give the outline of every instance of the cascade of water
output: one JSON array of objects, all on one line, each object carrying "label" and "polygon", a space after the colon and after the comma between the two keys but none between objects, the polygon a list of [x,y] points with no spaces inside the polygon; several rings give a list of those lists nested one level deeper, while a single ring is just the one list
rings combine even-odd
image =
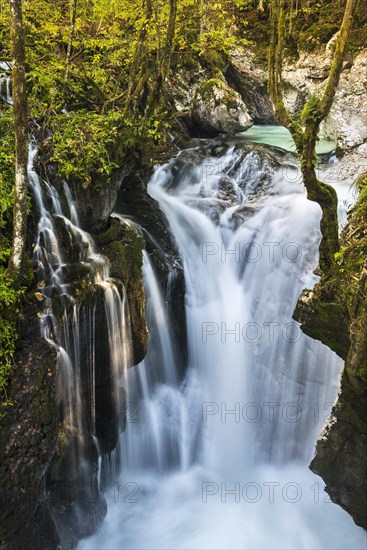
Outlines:
[{"label": "cascade of water", "polygon": [[[7,105],[13,105],[13,103],[11,91],[11,76],[0,72],[0,100],[2,100]],[[0,67],[4,69],[8,68],[5,63],[4,65]]]},{"label": "cascade of water", "polygon": [[[34,258],[38,265],[39,290],[43,295],[47,305],[40,319],[41,335],[58,350],[59,362],[57,378],[57,388],[62,414],[62,429],[65,436],[74,442],[74,456],[71,461],[76,473],[81,466],[90,434],[94,435],[97,449],[102,455],[105,451],[103,441],[105,425],[99,426],[104,423],[103,415],[109,416],[114,425],[110,430],[118,432],[124,421],[123,416],[125,395],[124,384],[127,368],[132,365],[132,355],[129,310],[125,289],[121,283],[110,278],[108,259],[99,254],[90,235],[80,228],[76,209],[68,185],[64,182],[62,191],[66,199],[64,208],[59,192],[47,182],[42,182],[33,168],[36,149],[31,145],[28,170],[29,180],[39,213],[39,219],[34,249]],[[86,268],[88,284],[91,294],[86,302],[77,298],[68,277],[70,258],[70,252],[62,250],[58,229],[61,225],[68,236],[74,250],[73,262]],[[106,464],[107,473],[100,474],[111,481],[112,471],[117,469],[109,460],[100,460],[102,465]],[[99,314],[100,326],[96,322],[96,310],[100,302],[103,310]],[[56,301],[61,307],[57,316],[53,313]],[[108,378],[108,389],[103,378]]]},{"label": "cascade of water", "polygon": [[[273,181],[263,182],[269,172],[268,164],[263,165],[254,153],[247,155],[239,167],[234,165],[235,152],[231,149],[222,159],[206,159],[209,166],[220,165],[222,173],[203,182],[203,164],[199,166],[175,186],[172,175],[165,168],[157,172],[150,186],[150,191],[164,209],[179,245],[184,262],[187,290],[186,296],[191,368],[199,371],[205,382],[204,403],[224,404],[231,411],[241,406],[241,415],[249,413],[245,422],[223,422],[220,414],[208,415],[207,427],[208,434],[204,462],[208,467],[220,468],[218,461],[225,460],[221,467],[237,471],[262,459],[283,462],[290,459],[309,458],[320,424],[314,421],[312,406],[316,403],[328,404],[333,401],[340,363],[329,351],[303,336],[297,324],[292,321],[292,313],[307,276],[316,265],[315,253],[318,242],[317,225],[319,213],[315,204],[306,201],[301,185],[295,186],[284,181],[282,173],[274,173]],[[283,414],[276,413],[273,421],[269,421],[270,408],[283,410]],[[226,448],[226,456],[212,453],[212,448]],[[268,195],[262,195],[261,185],[268,188]],[[217,220],[213,224],[213,209]],[[320,358],[324,366],[320,370]]]},{"label": "cascade of water", "polygon": [[[178,377],[176,370],[177,360],[170,330],[163,296],[148,253],[144,250],[143,257],[144,261],[143,269],[147,301],[146,308],[146,318],[149,329],[148,353],[143,362],[129,372],[127,382],[128,386],[129,402],[126,430],[121,437],[121,455],[124,466],[133,469],[152,467],[162,471],[181,463],[182,459],[177,438],[178,433],[174,423],[178,416],[184,412],[180,408],[182,398],[178,404],[175,400]],[[173,424],[167,421],[167,412],[175,408]],[[140,231],[139,227],[134,226],[135,230]]]},{"label": "cascade of water", "polygon": [[[106,548],[290,548],[364,548],[364,534],[339,507],[323,503],[322,488],[307,468],[316,438],[336,396],[342,362],[327,348],[305,336],[291,317],[301,289],[315,283],[320,213],[318,206],[307,200],[301,182],[289,181],[281,165],[262,149],[252,147],[250,152],[232,147],[220,158],[202,158],[186,165],[178,158],[155,172],[147,190],[165,212],[180,250],[185,270],[189,366],[186,378],[180,385],[166,378],[164,362],[170,355],[168,340],[164,339],[166,318],[150,323],[149,352],[152,358],[130,374],[129,388],[141,388],[134,393],[140,411],[122,436],[122,464],[121,479],[124,488],[133,482],[138,499],[123,498],[110,504],[107,520],[99,533],[79,544],[79,549]],[[148,295],[158,315],[161,311],[149,258],[145,255],[144,272]],[[161,372],[160,378],[151,375],[150,369]]]}]

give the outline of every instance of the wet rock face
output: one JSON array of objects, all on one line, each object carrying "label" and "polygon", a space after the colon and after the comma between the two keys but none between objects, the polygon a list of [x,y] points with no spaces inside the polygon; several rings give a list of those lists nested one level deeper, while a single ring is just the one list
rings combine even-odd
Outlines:
[{"label": "wet rock face", "polygon": [[[354,58],[350,57],[346,59],[336,95],[329,116],[322,124],[321,128],[325,137],[335,140],[342,149],[351,150],[367,142],[367,99],[366,95],[367,77],[367,51],[363,51]],[[331,65],[333,52],[330,44],[324,51],[316,54],[301,54],[297,63],[285,66],[283,76],[286,85],[285,92],[285,102],[291,112],[299,111],[308,94],[313,93],[321,93],[325,86]]]},{"label": "wet rock face", "polygon": [[350,386],[346,371],[342,378],[342,387],[339,399],[333,410],[331,418],[321,434],[316,446],[315,455],[310,465],[312,471],[323,478],[326,485],[325,489],[332,501],[338,504],[352,516],[356,524],[367,530],[367,518],[365,512],[367,508],[367,496],[366,492],[367,480],[366,454],[367,450],[367,423],[365,419],[365,412],[367,408],[367,393],[361,394],[354,391]]},{"label": "wet rock face", "polygon": [[341,236],[342,251],[339,260],[328,273],[324,275],[312,291],[306,290],[301,296],[294,314],[295,319],[301,322],[305,333],[329,346],[345,360],[345,366],[341,380],[341,390],[328,422],[322,432],[316,446],[315,455],[310,465],[311,470],[322,477],[332,501],[343,507],[353,518],[356,524],[367,529],[367,496],[366,492],[367,480],[367,348],[367,302],[366,298],[367,280],[367,231],[365,222],[367,209],[367,196],[363,189],[361,196],[349,215],[348,223]]},{"label": "wet rock face", "polygon": [[147,342],[148,334],[145,319],[145,301],[144,284],[142,274],[142,251],[145,245],[143,238],[126,225],[121,224],[120,220],[110,217],[107,229],[102,233],[95,235],[97,243],[100,245],[102,253],[110,260],[110,275],[124,284],[126,290],[129,303],[133,359],[135,365],[139,363],[144,359],[147,348]]},{"label": "wet rock face", "polygon": [[255,54],[248,50],[236,49],[230,54],[229,63],[225,76],[228,83],[234,86],[241,96],[248,109],[249,113],[255,124],[277,124],[273,114],[272,104],[268,93],[267,72],[266,68],[259,65],[255,60]]},{"label": "wet rock face", "polygon": [[310,465],[311,470],[322,477],[326,484],[326,491],[330,496],[332,501],[343,507],[353,518],[356,524],[367,530],[367,495],[366,491],[367,483],[367,420],[366,416],[367,406],[367,308],[365,296],[365,284],[362,277],[362,283],[359,289],[362,294],[355,302],[355,316],[350,326],[350,347],[341,381],[341,389],[337,402],[333,408],[331,417],[320,436],[316,446],[315,455]]},{"label": "wet rock face", "polygon": [[321,341],[346,361],[350,343],[349,330],[350,316],[342,300],[334,293],[324,291],[318,284],[314,290],[305,290],[301,295],[294,314],[295,318],[301,323],[301,327],[304,333],[313,338]]},{"label": "wet rock face", "polygon": [[55,447],[58,433],[58,410],[56,404],[56,391],[55,384],[57,360],[55,351],[45,342],[39,339],[39,329],[36,309],[31,306],[26,311],[27,323],[24,329],[24,337],[18,350],[11,383],[7,390],[8,400],[13,403],[12,407],[2,409],[0,413],[5,414],[0,423],[0,475],[2,484],[0,494],[0,546],[10,550],[18,550],[22,548],[43,548],[53,550],[58,547],[60,540],[46,498],[46,483],[44,474]]},{"label": "wet rock face", "polygon": [[78,454],[81,449],[79,435],[73,438],[67,437],[63,438],[61,430],[56,448],[52,456],[46,473],[47,503],[51,513],[55,527],[61,542],[61,548],[65,550],[74,549],[81,538],[92,535],[101,525],[107,513],[107,504],[105,499],[98,489],[97,468],[98,457],[95,444],[92,437],[88,436],[83,443],[83,454],[90,459],[80,463]]},{"label": "wet rock face", "polygon": [[98,231],[106,227],[108,219],[112,212],[116,202],[118,191],[121,186],[124,179],[131,172],[133,164],[127,161],[121,169],[115,171],[111,177],[111,181],[107,184],[103,184],[100,188],[92,185],[86,189],[73,189],[76,193],[77,209],[81,225],[86,231],[91,232]]},{"label": "wet rock face", "polygon": [[192,113],[194,121],[200,130],[206,135],[216,135],[220,133],[232,134],[243,131],[252,126],[253,122],[247,108],[240,95],[223,81],[219,79],[210,79],[199,84],[197,88],[193,103]]},{"label": "wet rock face", "polygon": [[[160,283],[162,294],[170,293],[170,297],[167,301],[168,313],[172,323],[172,330],[179,348],[178,356],[182,359],[178,369],[184,375],[187,363],[185,304],[185,285],[182,264],[175,240],[169,229],[168,221],[157,203],[147,192],[147,182],[149,178],[149,174],[136,172],[129,177],[125,179],[119,191],[115,207],[115,212],[138,224],[145,242],[145,248],[149,255]],[[136,311],[136,320],[146,317]],[[134,323],[134,316],[132,312],[132,323]]]}]

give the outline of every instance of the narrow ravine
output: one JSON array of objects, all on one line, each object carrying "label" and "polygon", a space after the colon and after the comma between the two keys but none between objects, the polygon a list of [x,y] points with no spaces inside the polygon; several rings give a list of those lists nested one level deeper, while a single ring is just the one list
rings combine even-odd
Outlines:
[{"label": "narrow ravine", "polygon": [[147,189],[165,213],[183,259],[186,284],[186,307],[189,365],[185,379],[180,382],[175,369],[175,347],[162,295],[148,255],[144,256],[144,276],[148,300],[147,319],[150,333],[146,360],[128,373],[128,390],[131,409],[125,432],[120,437],[121,472],[118,481],[105,489],[109,508],[104,524],[97,534],[80,542],[79,550],[105,549],[218,548],[361,549],[365,547],[365,533],[354,525],[352,519],[325,496],[322,480],[309,472],[308,468],[315,442],[336,398],[342,361],[326,347],[304,335],[292,316],[300,291],[315,284],[320,212],[316,204],[308,201],[293,161],[262,146],[242,146],[228,148],[216,157],[185,151],[168,164],[157,169]]},{"label": "narrow ravine", "polygon": [[77,0],[58,2],[11,0],[1,3],[0,20],[0,550],[367,550],[367,162],[367,14],[363,0],[262,0],[219,2],[164,0],[127,1]]}]

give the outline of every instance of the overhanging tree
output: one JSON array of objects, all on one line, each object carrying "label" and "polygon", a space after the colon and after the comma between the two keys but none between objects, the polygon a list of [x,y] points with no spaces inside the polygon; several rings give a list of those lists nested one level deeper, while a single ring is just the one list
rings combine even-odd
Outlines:
[{"label": "overhanging tree", "polygon": [[13,237],[12,252],[7,273],[14,281],[16,287],[20,287],[24,274],[25,248],[27,217],[27,203],[28,181],[27,171],[28,157],[28,121],[25,68],[25,41],[22,17],[22,0],[10,0],[10,30],[12,49],[12,84],[16,154],[15,165],[15,180],[13,226]]},{"label": "overhanging tree", "polygon": [[318,203],[322,210],[322,217],[320,223],[322,238],[319,251],[320,255],[319,261],[321,270],[326,272],[334,262],[334,255],[339,249],[337,209],[337,196],[335,190],[329,185],[319,181],[316,172],[317,159],[316,152],[316,144],[321,123],[329,114],[339,82],[348,40],[352,26],[358,0],[347,0],[343,18],[335,45],[334,55],[326,85],[321,96],[310,95],[303,110],[301,120],[292,115],[286,109],[283,98],[283,87],[282,74],[283,58],[286,39],[286,20],[290,0],[272,0],[271,7],[271,36],[269,56],[269,91],[273,102],[275,116],[279,123],[286,127],[292,135],[300,162],[301,169],[308,199]]},{"label": "overhanging tree", "polygon": [[65,65],[64,88],[64,100],[66,97],[67,87],[69,76],[70,67],[72,52],[74,35],[75,31],[76,18],[77,10],[77,0],[72,0],[70,7],[70,25],[68,42],[66,58]]}]

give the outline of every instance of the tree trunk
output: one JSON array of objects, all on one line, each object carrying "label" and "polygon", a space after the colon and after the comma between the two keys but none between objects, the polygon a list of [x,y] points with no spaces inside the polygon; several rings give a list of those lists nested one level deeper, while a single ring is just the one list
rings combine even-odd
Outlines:
[{"label": "tree trunk", "polygon": [[272,0],[272,25],[269,55],[269,90],[274,106],[275,118],[289,130],[295,143],[308,198],[320,205],[322,212],[320,227],[322,238],[320,245],[320,267],[325,273],[334,262],[334,255],[339,249],[338,223],[337,216],[337,195],[333,188],[317,179],[315,168],[317,160],[316,151],[316,145],[320,124],[330,111],[340,79],[347,43],[352,26],[354,14],[359,0],[347,0],[344,15],[336,45],[332,64],[324,92],[321,99],[310,97],[305,107],[302,122],[305,128],[303,129],[300,121],[295,120],[288,112],[284,104],[283,95],[282,69],[285,40],[285,20],[287,4],[287,0]]},{"label": "tree trunk", "polygon": [[130,67],[126,98],[126,102],[124,112],[125,115],[127,115],[136,102],[136,87],[141,78],[137,76],[139,72],[139,65],[141,68],[143,64],[142,59],[146,53],[147,48],[148,26],[151,23],[153,11],[151,0],[145,0],[145,18],[137,40],[133,57]]},{"label": "tree trunk", "polygon": [[15,136],[16,145],[15,178],[14,210],[13,219],[13,241],[12,252],[7,273],[9,277],[13,279],[16,287],[20,287],[24,273],[25,248],[27,217],[27,203],[28,181],[27,169],[28,159],[28,119],[25,69],[25,42],[22,18],[22,5],[21,0],[10,0],[10,14],[12,54],[12,79],[13,101]]},{"label": "tree trunk", "polygon": [[162,60],[161,72],[163,81],[164,82],[167,77],[170,69],[171,60],[176,27],[177,5],[177,0],[170,0],[170,10],[164,52]]},{"label": "tree trunk", "polygon": [[72,50],[75,27],[77,7],[77,0],[73,0],[72,2],[70,16],[70,26],[68,43],[67,50],[66,60],[65,65],[64,88],[64,101],[66,98],[67,90],[67,86],[69,75],[70,66]]},{"label": "tree trunk", "polygon": [[203,50],[203,36],[205,28],[205,21],[204,4],[204,0],[200,0],[199,3],[199,43],[202,50]]},{"label": "tree trunk", "polygon": [[320,222],[320,227],[322,238],[319,249],[319,263],[321,270],[325,272],[330,268],[334,261],[335,254],[339,249],[338,221],[337,212],[338,202],[337,195],[333,187],[318,180],[315,168],[317,162],[316,149],[316,143],[319,129],[319,125],[312,120],[307,120],[302,142],[302,149],[299,149],[298,154],[300,161],[303,178],[307,193],[307,198],[312,201],[316,202],[320,205],[322,212],[322,216]]},{"label": "tree trunk", "polygon": [[170,70],[174,39],[176,26],[177,4],[177,0],[170,0],[170,9],[165,42],[163,50],[157,69],[157,73],[154,85],[150,95],[148,108],[147,109],[147,114],[152,115],[160,109],[165,99],[164,86]]}]

